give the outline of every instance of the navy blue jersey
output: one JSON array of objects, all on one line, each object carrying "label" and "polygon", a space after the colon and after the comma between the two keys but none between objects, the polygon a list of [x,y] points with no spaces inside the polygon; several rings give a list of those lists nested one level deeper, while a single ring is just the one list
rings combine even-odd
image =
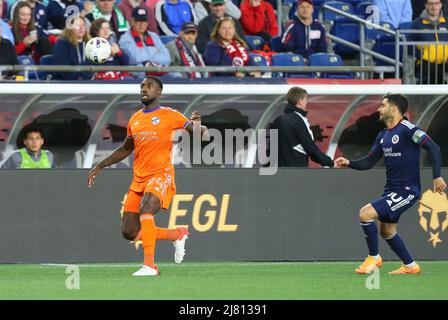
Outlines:
[{"label": "navy blue jersey", "polygon": [[419,198],[421,193],[420,176],[420,146],[424,145],[429,138],[427,134],[411,123],[407,120],[403,120],[393,128],[382,130],[378,135],[375,142],[368,155],[378,159],[383,156],[386,170],[387,180],[384,192],[397,191],[404,191],[415,194]]}]

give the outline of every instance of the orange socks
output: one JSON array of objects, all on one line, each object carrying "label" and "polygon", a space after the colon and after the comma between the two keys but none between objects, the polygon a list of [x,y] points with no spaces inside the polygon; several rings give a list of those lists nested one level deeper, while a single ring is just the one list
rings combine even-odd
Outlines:
[{"label": "orange socks", "polygon": [[169,240],[173,241],[177,240],[180,236],[180,232],[176,227],[176,229],[156,228],[156,239],[159,240]]},{"label": "orange socks", "polygon": [[154,219],[154,215],[149,213],[145,213],[140,216],[141,228],[141,232],[143,244],[144,258],[144,264],[152,268],[155,268],[154,261],[155,250],[156,236],[156,228]]},{"label": "orange socks", "polygon": [[[160,228],[156,227],[156,240],[169,240],[174,241],[178,240],[181,234],[181,233],[178,228],[174,229],[172,229]],[[143,240],[142,239],[142,231],[140,230],[134,240],[135,241]]]},{"label": "orange socks", "polygon": [[174,229],[158,228],[156,227],[154,219],[154,215],[150,213],[145,213],[140,216],[141,229],[134,240],[136,241],[141,239],[143,243],[144,260],[144,264],[152,268],[155,268],[154,260],[155,252],[155,248],[156,240],[168,240],[175,241],[181,236],[181,232],[178,228]]}]

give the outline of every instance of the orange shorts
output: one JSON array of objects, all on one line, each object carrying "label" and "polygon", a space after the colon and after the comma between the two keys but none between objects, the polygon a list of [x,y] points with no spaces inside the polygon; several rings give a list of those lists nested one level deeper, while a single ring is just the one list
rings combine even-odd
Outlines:
[{"label": "orange shorts", "polygon": [[168,209],[172,199],[176,191],[176,188],[174,178],[174,171],[167,171],[153,175],[145,182],[139,183],[133,180],[126,197],[123,208],[123,212],[140,212],[140,204],[144,193],[153,193],[159,198],[162,209]]}]

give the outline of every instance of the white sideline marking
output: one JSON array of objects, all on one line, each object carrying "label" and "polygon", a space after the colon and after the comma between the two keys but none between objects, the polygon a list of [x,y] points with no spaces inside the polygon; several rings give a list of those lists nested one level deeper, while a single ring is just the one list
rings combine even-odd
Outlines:
[{"label": "white sideline marking", "polygon": [[[218,264],[234,266],[259,266],[274,265],[278,266],[283,265],[308,264],[315,264],[313,265],[322,264],[350,264],[357,263],[357,261],[333,261],[335,262],[327,261],[323,262],[305,261],[300,261],[294,262],[290,261],[284,262],[280,261],[276,262],[223,262],[215,261],[213,262],[198,262],[184,263],[183,266],[194,267],[201,267],[205,266],[209,264]],[[119,268],[138,267],[142,264],[129,264],[124,263],[120,264],[109,264],[105,263],[103,264],[91,263],[87,264],[83,263],[79,264],[79,263],[66,264],[56,263],[42,263],[41,266],[64,267],[75,265],[82,267],[101,267],[99,268],[108,267]],[[172,263],[168,262],[164,262],[165,266],[168,266]],[[178,267],[183,267],[176,265],[172,264],[173,266]]]}]

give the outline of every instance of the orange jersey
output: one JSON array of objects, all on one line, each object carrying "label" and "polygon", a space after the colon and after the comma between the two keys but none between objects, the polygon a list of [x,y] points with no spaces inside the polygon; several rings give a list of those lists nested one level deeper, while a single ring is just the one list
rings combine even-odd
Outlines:
[{"label": "orange jersey", "polygon": [[129,121],[127,129],[127,134],[128,138],[132,139],[134,144],[134,161],[133,166],[134,176],[131,188],[137,192],[141,192],[145,186],[144,184],[155,174],[174,170],[171,160],[171,154],[173,143],[172,138],[174,130],[184,128],[190,123],[189,119],[176,110],[166,107],[159,106],[149,110],[140,110],[133,115]]}]

